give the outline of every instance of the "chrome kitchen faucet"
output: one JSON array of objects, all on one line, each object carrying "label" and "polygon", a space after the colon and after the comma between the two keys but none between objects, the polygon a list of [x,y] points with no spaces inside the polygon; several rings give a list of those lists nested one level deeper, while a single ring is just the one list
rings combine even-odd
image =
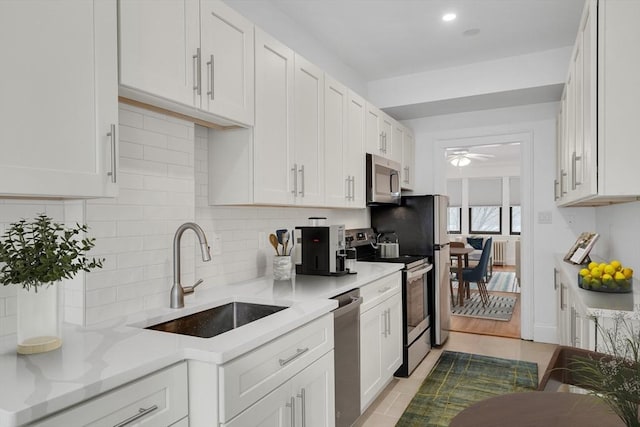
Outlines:
[{"label": "chrome kitchen faucet", "polygon": [[206,237],[201,227],[195,223],[191,222],[187,222],[178,227],[174,237],[173,248],[173,268],[174,272],[173,285],[170,294],[170,308],[180,308],[184,307],[184,294],[194,293],[195,288],[204,281],[200,278],[194,285],[183,287],[180,282],[180,243],[182,235],[187,229],[193,230],[196,234],[199,240],[202,256],[202,260],[206,262],[211,260],[210,249],[208,245]]}]

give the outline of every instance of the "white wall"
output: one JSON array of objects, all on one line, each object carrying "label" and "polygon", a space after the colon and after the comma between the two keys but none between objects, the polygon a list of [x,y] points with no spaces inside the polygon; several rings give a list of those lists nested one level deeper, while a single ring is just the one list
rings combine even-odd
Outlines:
[{"label": "white wall", "polygon": [[[407,121],[406,124],[414,130],[416,138],[416,152],[417,172],[416,193],[442,192],[444,179],[434,176],[434,170],[443,169],[444,157],[436,159],[439,154],[436,146],[449,139],[457,140],[482,136],[501,135],[515,133],[530,133],[532,140],[533,158],[529,160],[532,166],[531,188],[533,205],[531,211],[533,217],[531,234],[522,236],[522,240],[529,239],[532,249],[531,258],[533,263],[530,267],[532,282],[527,287],[533,294],[533,323],[532,338],[537,341],[556,342],[555,296],[553,286],[553,254],[566,252],[581,231],[594,230],[596,225],[594,208],[557,208],[554,201],[553,186],[555,171],[555,118],[557,111],[557,103],[549,103],[502,109],[430,117]],[[551,213],[552,224],[538,223],[539,213]],[[437,168],[435,162],[442,162]]]},{"label": "white wall", "polygon": [[640,252],[640,202],[634,202],[600,207],[596,208],[596,231],[600,236],[592,251],[599,256],[610,260],[615,259],[619,260],[623,265],[632,267],[635,271],[640,272],[640,263],[637,256]]},{"label": "white wall", "polygon": [[302,27],[290,18],[269,1],[261,0],[224,0],[228,5],[253,22],[259,27],[322,69],[327,73],[362,96],[367,98],[367,86],[363,78],[353,69],[340,60],[337,56],[323,45],[306,29]]}]

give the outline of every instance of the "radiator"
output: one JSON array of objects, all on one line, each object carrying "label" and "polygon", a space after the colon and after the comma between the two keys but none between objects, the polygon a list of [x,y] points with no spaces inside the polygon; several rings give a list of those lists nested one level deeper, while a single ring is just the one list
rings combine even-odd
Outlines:
[{"label": "radiator", "polygon": [[507,247],[507,241],[493,241],[493,265],[506,265]]}]

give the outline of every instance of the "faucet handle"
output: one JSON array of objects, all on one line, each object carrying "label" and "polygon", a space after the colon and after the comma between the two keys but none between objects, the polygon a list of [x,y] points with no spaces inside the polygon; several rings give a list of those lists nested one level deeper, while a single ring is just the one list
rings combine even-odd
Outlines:
[{"label": "faucet handle", "polygon": [[193,293],[196,287],[200,285],[203,281],[203,279],[199,279],[194,285],[190,286],[183,286],[183,288],[184,294],[188,294]]}]

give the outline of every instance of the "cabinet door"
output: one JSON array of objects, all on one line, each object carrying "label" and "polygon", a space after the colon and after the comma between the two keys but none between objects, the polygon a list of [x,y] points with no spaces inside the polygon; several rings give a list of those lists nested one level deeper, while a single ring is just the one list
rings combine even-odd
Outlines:
[{"label": "cabinet door", "polygon": [[383,113],[381,113],[380,129],[382,140],[382,155],[387,158],[395,160],[400,162],[401,158],[395,159],[394,154],[394,144],[393,140],[394,132],[394,121],[390,117]]},{"label": "cabinet door", "polygon": [[366,132],[365,128],[366,106],[365,100],[349,90],[348,99],[348,132],[344,150],[345,168],[347,175],[351,177],[351,195],[350,206],[360,208],[365,208],[365,189],[366,185],[365,180],[365,136]]},{"label": "cabinet door", "polygon": [[322,70],[296,53],[295,57],[294,86],[294,106],[293,110],[294,130],[294,142],[293,146],[294,158],[294,165],[298,169],[297,174],[296,203],[307,205],[324,205],[324,74]]},{"label": "cabinet door", "polygon": [[360,320],[360,343],[361,365],[361,410],[364,411],[374,399],[382,385],[382,369],[381,350],[383,335],[383,304],[379,304],[362,314]]},{"label": "cabinet door", "polygon": [[405,129],[403,136],[402,160],[401,183],[402,189],[412,190],[414,186],[415,174],[415,140],[413,135],[409,129]]},{"label": "cabinet door", "polygon": [[[295,397],[292,395],[290,383],[288,382],[280,386],[236,417],[227,423],[220,424],[225,427],[289,427],[294,425],[295,407]],[[211,425],[217,424],[212,421]]]},{"label": "cabinet door", "polygon": [[99,197],[115,195],[117,173],[117,130],[118,118],[117,95],[117,18],[115,2],[72,0],[63,2],[6,0],[0,2],[0,50],[2,54],[2,77],[0,81],[0,105],[2,153],[0,157],[0,195],[83,197]]},{"label": "cabinet door", "polygon": [[402,363],[402,299],[401,294],[396,294],[385,302],[385,314],[383,319],[386,323],[386,330],[382,344],[381,355],[383,375],[383,382],[392,377],[395,372]]},{"label": "cabinet door", "polygon": [[387,116],[386,118],[390,123],[392,131],[388,141],[387,156],[398,163],[402,163],[402,154],[404,135],[405,131],[403,126],[399,123]]},{"label": "cabinet door", "polygon": [[293,203],[294,179],[297,173],[291,170],[293,161],[290,157],[290,148],[293,131],[293,124],[290,115],[293,104],[294,62],[293,51],[256,27],[255,32],[255,72],[256,80],[254,140],[254,203],[289,204]]},{"label": "cabinet door", "polygon": [[200,107],[200,95],[203,89],[198,86],[198,63],[202,61],[202,56],[198,57],[200,42],[199,15],[199,0],[119,0],[120,84],[138,90],[187,105]]},{"label": "cabinet door", "polygon": [[373,105],[367,103],[366,118],[366,151],[369,153],[379,155],[384,155],[383,146],[383,142],[381,124],[382,119],[381,118],[383,113]]},{"label": "cabinet door", "polygon": [[332,427],[335,423],[335,402],[334,367],[334,352],[330,351],[321,358],[306,368],[291,380],[292,386],[292,391],[296,399],[295,409],[296,413],[296,425],[311,427]]},{"label": "cabinet door", "polygon": [[349,141],[347,137],[348,99],[348,91],[346,87],[328,76],[325,76],[325,101],[324,105],[325,129],[325,176],[326,183],[325,192],[326,205],[334,207],[343,207],[349,205],[351,193],[351,177],[347,172],[347,164],[349,152]]},{"label": "cabinet door", "polygon": [[249,125],[253,125],[254,99],[254,27],[252,23],[225,4],[219,0],[202,0],[200,9],[201,47],[202,56],[201,67],[202,83],[203,87],[202,108],[217,115]]},{"label": "cabinet door", "polygon": [[582,139],[579,170],[581,196],[597,194],[597,102],[597,21],[595,0],[588,0],[581,24],[581,32],[580,36],[582,49],[581,59],[582,71],[581,75],[582,87]]}]

